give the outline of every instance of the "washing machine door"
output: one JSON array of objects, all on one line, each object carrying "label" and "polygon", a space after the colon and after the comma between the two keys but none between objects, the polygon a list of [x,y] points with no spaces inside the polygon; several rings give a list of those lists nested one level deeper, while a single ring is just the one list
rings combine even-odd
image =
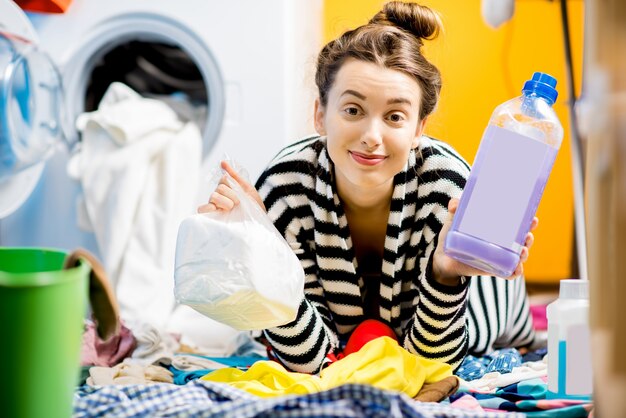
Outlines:
[{"label": "washing machine door", "polygon": [[61,80],[59,73],[47,55],[38,49],[36,33],[25,14],[11,1],[0,1],[0,219],[7,216],[19,207],[28,197],[39,180],[45,161],[64,140],[63,99]]}]

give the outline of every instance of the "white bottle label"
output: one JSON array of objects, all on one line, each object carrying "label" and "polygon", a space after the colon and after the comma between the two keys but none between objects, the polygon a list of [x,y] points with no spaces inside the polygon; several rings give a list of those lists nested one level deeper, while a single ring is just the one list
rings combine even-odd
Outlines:
[{"label": "white bottle label", "polygon": [[476,161],[475,166],[479,171],[458,230],[464,233],[504,247],[519,250],[518,248],[512,248],[531,199],[550,147],[546,144],[509,130],[491,125],[486,129]]},{"label": "white bottle label", "polygon": [[589,326],[585,324],[570,325],[567,329],[566,344],[566,377],[565,388],[567,395],[590,395],[592,392],[592,368],[591,363],[592,359],[591,355]]},{"label": "white bottle label", "polygon": [[548,322],[548,344],[547,348],[548,358],[548,370],[547,375],[548,379],[547,384],[548,390],[558,394],[559,391],[559,382],[558,378],[559,370],[558,366],[559,364],[559,339],[560,329],[558,325]]}]

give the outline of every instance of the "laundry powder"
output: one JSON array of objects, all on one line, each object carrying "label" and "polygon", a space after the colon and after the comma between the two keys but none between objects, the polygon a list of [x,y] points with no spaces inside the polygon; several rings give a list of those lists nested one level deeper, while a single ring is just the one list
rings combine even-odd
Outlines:
[{"label": "laundry powder", "polygon": [[189,306],[206,316],[240,330],[263,329],[286,324],[294,320],[303,297],[304,273],[300,262],[287,243],[275,229],[268,218],[262,222],[252,219],[232,217],[218,212],[194,215],[185,219],[179,227],[176,256],[175,281],[175,294],[178,302]]}]

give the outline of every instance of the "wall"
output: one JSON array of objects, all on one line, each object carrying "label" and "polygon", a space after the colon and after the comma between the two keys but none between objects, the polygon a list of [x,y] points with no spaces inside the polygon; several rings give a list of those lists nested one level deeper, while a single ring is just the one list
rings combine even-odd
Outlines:
[{"label": "wall", "polygon": [[[444,84],[440,104],[427,126],[427,134],[448,141],[471,163],[477,150],[483,131],[493,109],[499,104],[519,94],[523,83],[536,71],[547,72],[557,78],[559,95],[554,107],[564,125],[565,137],[537,214],[541,222],[535,234],[536,241],[531,251],[531,257],[525,266],[527,279],[534,282],[553,282],[570,276],[574,214],[570,150],[567,82],[559,1],[542,0],[519,0],[515,3],[516,9],[513,19],[496,30],[491,28],[482,20],[480,0],[422,0],[421,4],[431,7],[441,13],[445,32],[435,40],[426,44],[424,54],[441,69]],[[328,41],[347,29],[363,24],[381,8],[384,0],[325,0],[324,21],[324,40]],[[582,60],[583,0],[568,0],[572,48],[578,95],[580,91]]]}]

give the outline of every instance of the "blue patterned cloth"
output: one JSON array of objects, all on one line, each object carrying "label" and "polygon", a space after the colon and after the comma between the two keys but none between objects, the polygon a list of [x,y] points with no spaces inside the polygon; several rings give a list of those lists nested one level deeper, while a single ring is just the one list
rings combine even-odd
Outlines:
[{"label": "blue patterned cloth", "polygon": [[484,408],[525,413],[528,418],[584,418],[588,417],[593,408],[592,402],[588,401],[546,399],[547,385],[540,377],[526,380],[500,388],[493,393],[484,393],[468,392],[460,390],[451,396],[449,400],[453,402],[464,396],[471,396],[475,398],[480,406]]},{"label": "blue patterned cloth", "polygon": [[74,418],[102,417],[129,418],[148,417],[193,418],[206,418],[210,417],[231,418],[263,417],[272,418],[300,417],[333,417],[337,418],[362,417],[396,418],[405,417],[455,417],[516,418],[524,415],[506,413],[463,410],[436,403],[424,403],[416,401],[401,393],[381,390],[371,386],[350,384],[337,387],[327,391],[299,396],[289,396],[270,398],[260,398],[227,385],[196,380],[182,386],[166,384],[88,387],[80,387],[75,394],[74,405]]},{"label": "blue patterned cloth", "polygon": [[522,363],[522,357],[517,349],[512,348],[508,348],[495,351],[489,354],[479,358],[469,355],[465,358],[460,366],[455,372],[456,375],[467,381],[469,381],[481,378],[485,374],[491,372],[510,373],[514,367],[519,367]]}]

